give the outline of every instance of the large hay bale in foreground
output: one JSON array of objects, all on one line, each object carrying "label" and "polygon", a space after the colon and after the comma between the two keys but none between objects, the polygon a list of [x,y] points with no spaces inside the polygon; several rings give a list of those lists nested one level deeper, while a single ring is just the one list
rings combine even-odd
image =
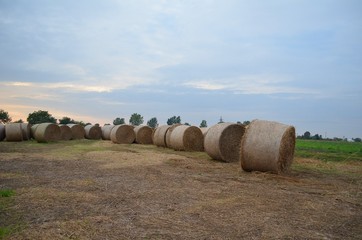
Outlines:
[{"label": "large hay bale in foreground", "polygon": [[244,126],[239,124],[231,123],[219,123],[209,128],[204,140],[204,148],[206,153],[212,158],[216,160],[219,160],[227,162],[235,162],[239,161],[240,153],[240,148],[241,140],[244,134],[245,130]]},{"label": "large hay bale in foreground", "polygon": [[134,129],[135,134],[136,138],[135,137],[135,142],[139,144],[152,144],[153,142],[152,137],[153,133],[153,129],[151,127],[147,126],[136,126]]},{"label": "large hay bale in foreground", "polygon": [[5,125],[5,129],[6,141],[13,142],[21,141],[23,140],[23,136],[22,132],[21,123],[8,123]]},{"label": "large hay bale in foreground", "polygon": [[23,140],[30,140],[31,138],[31,124],[27,123],[21,123],[22,132],[23,138]]},{"label": "large hay bale in foreground", "polygon": [[84,127],[85,133],[85,137],[88,139],[97,140],[101,139],[102,133],[102,132],[101,128],[97,125],[88,125]]},{"label": "large hay bale in foreground", "polygon": [[157,127],[154,132],[153,137],[153,141],[154,145],[158,146],[159,147],[167,147],[166,140],[166,134],[168,130],[171,126],[169,125],[164,125]]},{"label": "large hay bale in foreground", "polygon": [[167,147],[172,148],[170,147],[171,145],[171,134],[176,127],[181,126],[181,124],[177,123],[178,124],[174,124],[170,126],[166,132],[165,140],[166,146]]},{"label": "large hay bale in foreground", "polygon": [[85,132],[84,127],[78,124],[67,124],[70,128],[72,132],[72,137],[73,141],[75,139],[84,139],[85,135]]},{"label": "large hay bale in foreground", "polygon": [[194,126],[181,125],[176,127],[175,127],[172,132],[170,138],[170,143],[169,147],[173,148],[174,150],[193,151],[203,151],[204,147],[203,145],[204,139],[203,135],[200,129],[199,128]]},{"label": "large hay bale in foreground", "polygon": [[111,140],[110,137],[112,129],[116,126],[113,125],[103,125],[105,126],[101,127],[102,135],[102,139],[105,140]]},{"label": "large hay bale in foreground", "polygon": [[0,141],[3,141],[5,138],[5,127],[1,122],[0,124]]},{"label": "large hay bale in foreground", "polygon": [[133,129],[134,129],[134,127],[130,125],[122,124],[124,125],[117,125],[112,129],[110,137],[112,142],[114,143],[123,144],[130,144],[134,142],[136,137],[136,135]]},{"label": "large hay bale in foreground", "polygon": [[36,129],[35,134],[34,136],[38,143],[39,142],[49,142],[61,140],[60,139],[61,134],[59,126],[53,123],[40,123]]},{"label": "large hay bale in foreground", "polygon": [[280,173],[287,171],[291,164],[293,159],[295,146],[295,127],[275,122],[259,120],[254,120],[248,127],[241,142],[240,159],[242,169],[246,171],[258,171]]},{"label": "large hay bale in foreground", "polygon": [[69,140],[72,138],[72,132],[69,126],[65,125],[59,125],[60,131],[60,140],[68,141]]}]

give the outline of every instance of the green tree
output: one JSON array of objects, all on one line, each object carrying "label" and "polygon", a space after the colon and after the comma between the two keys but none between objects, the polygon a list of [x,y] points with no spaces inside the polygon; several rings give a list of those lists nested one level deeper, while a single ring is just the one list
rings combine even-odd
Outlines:
[{"label": "green tree", "polygon": [[73,124],[76,122],[74,120],[70,118],[65,116],[66,117],[64,117],[61,119],[59,119],[59,124]]},{"label": "green tree", "polygon": [[248,121],[243,121],[243,125],[247,126],[248,125],[252,122]]},{"label": "green tree", "polygon": [[21,119],[18,120],[13,122],[16,123],[23,123],[23,120]]},{"label": "green tree", "polygon": [[186,122],[183,124],[189,126],[191,125],[187,122]]},{"label": "green tree", "polygon": [[141,116],[141,115],[137,113],[133,113],[131,116],[129,121],[130,123],[131,124],[135,126],[139,126],[139,125],[143,124],[144,120],[143,121],[143,116]]},{"label": "green tree", "polygon": [[152,128],[156,128],[158,125],[158,121],[156,117],[154,117],[150,119],[147,123],[148,126]]},{"label": "green tree", "polygon": [[125,119],[124,118],[120,118],[118,117],[113,121],[113,125],[118,125],[125,124]]},{"label": "green tree", "polygon": [[308,131],[307,131],[303,134],[303,138],[306,139],[310,139],[311,137],[311,133]]},{"label": "green tree", "polygon": [[50,114],[49,115],[48,111],[39,110],[37,111],[32,112],[34,113],[29,113],[28,117],[27,119],[28,123],[32,124],[47,123],[56,123],[57,120]]},{"label": "green tree", "polygon": [[0,109],[0,123],[6,123],[11,122],[12,119],[11,118],[8,113],[9,112],[7,112],[2,109]]},{"label": "green tree", "polygon": [[167,124],[170,125],[181,123],[181,119],[180,116],[174,116],[172,117],[167,120]]},{"label": "green tree", "polygon": [[224,123],[222,116],[221,116],[218,123]]},{"label": "green tree", "polygon": [[202,120],[202,122],[200,124],[200,128],[208,127],[207,126],[207,121],[206,120]]},{"label": "green tree", "polygon": [[362,142],[362,139],[360,138],[353,138],[352,140],[355,142]]}]

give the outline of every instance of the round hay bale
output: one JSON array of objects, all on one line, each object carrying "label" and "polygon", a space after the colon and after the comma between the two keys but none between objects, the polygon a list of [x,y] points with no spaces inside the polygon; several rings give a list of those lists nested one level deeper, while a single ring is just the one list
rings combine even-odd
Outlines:
[{"label": "round hay bale", "polygon": [[112,142],[114,143],[123,144],[130,144],[134,142],[136,137],[136,135],[133,129],[134,129],[134,127],[130,125],[126,125],[125,124],[121,125],[117,125],[112,129],[110,137]]},{"label": "round hay bale", "polygon": [[177,123],[178,124],[174,124],[170,126],[166,132],[165,138],[165,142],[166,146],[167,147],[171,148],[171,134],[176,127],[181,126],[181,124]]},{"label": "round hay bale", "polygon": [[295,127],[275,122],[259,120],[254,120],[247,129],[241,142],[240,158],[242,169],[246,171],[257,171],[279,173],[287,171],[292,163],[294,153],[296,137],[295,136]]},{"label": "round hay bale", "polygon": [[167,147],[166,142],[166,134],[168,130],[171,126],[169,125],[162,125],[155,129],[153,137],[153,141],[154,145],[158,146],[159,147]]},{"label": "round hay bale", "polygon": [[38,142],[49,142],[61,140],[60,139],[61,134],[59,126],[53,123],[40,123],[36,129],[34,137],[37,141]]},{"label": "round hay bale", "polygon": [[34,124],[36,125],[32,125],[31,128],[31,136],[34,140],[35,138],[35,134],[36,130],[39,125],[40,124]]},{"label": "round hay bale", "polygon": [[244,134],[245,130],[244,126],[239,124],[231,123],[219,123],[209,128],[204,140],[204,145],[205,151],[212,159],[219,160],[227,162],[235,162],[239,161],[240,153],[240,148],[241,140]]},{"label": "round hay bale", "polygon": [[202,133],[200,129],[199,128],[194,126],[181,125],[176,127],[175,127],[172,132],[170,138],[170,143],[169,147],[173,148],[174,150],[193,151],[203,151],[204,147],[203,144],[204,138]]},{"label": "round hay bale", "polygon": [[72,137],[72,132],[69,126],[65,125],[59,125],[60,131],[60,140],[64,140],[67,141],[71,139]]},{"label": "round hay bale", "polygon": [[102,127],[101,126],[102,135],[102,139],[105,140],[110,140],[110,137],[112,129],[116,126],[113,125],[106,125]]},{"label": "round hay bale", "polygon": [[5,127],[1,122],[0,124],[0,141],[3,141],[5,138]]},{"label": "round hay bale", "polygon": [[21,123],[21,124],[23,139],[23,140],[27,141],[25,140],[30,140],[31,138],[31,124],[27,123]]},{"label": "round hay bale", "polygon": [[153,142],[152,138],[153,130],[151,127],[147,126],[137,126],[134,128],[135,136],[136,134],[135,142],[139,144],[152,144]]},{"label": "round hay bale", "polygon": [[72,132],[72,139],[84,139],[85,133],[84,127],[78,124],[67,124],[70,128]]},{"label": "round hay bale", "polygon": [[97,125],[88,125],[84,127],[85,133],[85,137],[88,139],[97,140],[101,139],[102,135],[102,131],[100,127]]},{"label": "round hay bale", "polygon": [[11,141],[18,142],[16,141],[21,141],[23,140],[23,136],[22,132],[21,123],[8,123],[5,125],[5,129],[6,141],[13,142]]},{"label": "round hay bale", "polygon": [[204,137],[205,139],[205,137],[208,132],[210,128],[211,127],[203,127],[199,129],[202,131]]}]

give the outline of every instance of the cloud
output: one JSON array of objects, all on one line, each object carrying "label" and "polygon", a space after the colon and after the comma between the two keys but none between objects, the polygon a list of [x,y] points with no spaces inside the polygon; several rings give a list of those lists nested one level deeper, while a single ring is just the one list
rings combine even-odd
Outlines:
[{"label": "cloud", "polygon": [[184,86],[199,89],[210,91],[214,91],[223,90],[231,92],[235,94],[301,94],[318,94],[318,91],[313,89],[300,88],[291,86],[294,83],[286,77],[280,76],[256,75],[248,75],[246,76],[241,76],[237,78],[200,80],[190,81],[183,83]]}]

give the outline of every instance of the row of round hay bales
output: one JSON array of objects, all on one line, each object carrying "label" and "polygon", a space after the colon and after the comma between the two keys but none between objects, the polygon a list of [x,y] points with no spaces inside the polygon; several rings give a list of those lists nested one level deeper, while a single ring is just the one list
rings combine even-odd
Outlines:
[{"label": "row of round hay bales", "polygon": [[5,127],[1,122],[0,124],[0,141],[3,141],[5,138]]},{"label": "row of round hay bales", "polygon": [[8,123],[5,125],[0,124],[0,140],[2,140],[6,139],[6,141],[13,142],[19,141],[28,140],[31,138],[30,124],[26,123]]},{"label": "row of round hay bales", "polygon": [[122,144],[130,144],[134,142],[136,137],[136,135],[133,129],[134,129],[134,127],[130,125],[123,124],[121,125],[117,125],[112,128],[110,135],[110,139],[113,143]]},{"label": "row of round hay bales", "polygon": [[199,128],[179,124],[170,126],[166,125],[158,127],[155,131],[153,137],[153,143],[159,147],[168,147],[176,150],[193,151],[200,151],[204,150],[212,159],[228,162],[236,162],[240,161],[242,169],[246,171],[258,171],[278,173],[282,173],[288,170],[292,162],[295,148],[295,127],[275,122],[260,120],[253,120],[247,128],[242,124],[228,123],[223,123],[217,124],[209,128]]},{"label": "row of round hay bales", "polygon": [[204,147],[203,140],[204,142],[204,138],[200,128],[193,126],[183,125],[179,124],[175,124],[171,126],[165,125],[161,126],[156,129],[153,135],[153,143],[157,146],[162,147],[166,147],[171,148],[175,150],[190,151],[203,151]]}]

